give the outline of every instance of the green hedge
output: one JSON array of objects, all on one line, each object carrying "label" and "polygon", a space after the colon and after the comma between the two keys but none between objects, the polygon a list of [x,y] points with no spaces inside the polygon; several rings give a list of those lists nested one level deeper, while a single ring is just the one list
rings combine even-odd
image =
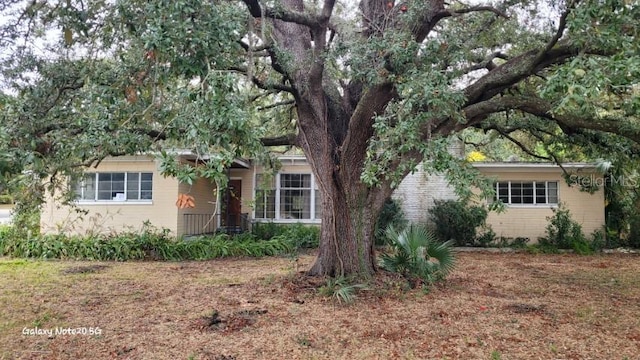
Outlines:
[{"label": "green hedge", "polygon": [[252,233],[256,238],[264,240],[277,240],[290,243],[292,244],[294,248],[315,248],[319,246],[320,230],[320,226],[306,225],[301,223],[289,224],[261,223],[257,223],[253,225]]},{"label": "green hedge", "polygon": [[254,257],[275,255],[293,251],[297,245],[286,239],[275,239],[264,241],[258,241],[252,236],[236,239],[223,234],[212,237],[203,237],[187,240],[177,240],[170,237],[166,231],[162,232],[145,231],[138,233],[125,233],[109,236],[102,235],[85,237],[59,235],[46,235],[28,238],[23,236],[13,236],[10,230],[3,230],[0,234],[0,255],[16,257],[55,259],[102,260],[114,260],[118,261],[135,260],[203,260],[234,256],[250,256]]}]

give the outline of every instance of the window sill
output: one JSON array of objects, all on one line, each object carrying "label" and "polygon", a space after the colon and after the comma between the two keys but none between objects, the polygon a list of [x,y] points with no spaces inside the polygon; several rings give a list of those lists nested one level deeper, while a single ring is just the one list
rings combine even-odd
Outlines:
[{"label": "window sill", "polygon": [[108,200],[96,201],[92,201],[82,200],[80,201],[76,201],[76,204],[80,206],[88,206],[111,205],[148,205],[152,205],[154,201],[150,200],[140,200],[118,201]]},{"label": "window sill", "polygon": [[260,218],[258,219],[252,219],[257,223],[264,223],[269,222],[279,224],[293,224],[297,223],[312,224],[319,224],[321,223],[321,219],[276,219]]},{"label": "window sill", "polygon": [[506,207],[513,208],[527,208],[538,209],[553,208],[557,208],[559,204],[505,204]]}]

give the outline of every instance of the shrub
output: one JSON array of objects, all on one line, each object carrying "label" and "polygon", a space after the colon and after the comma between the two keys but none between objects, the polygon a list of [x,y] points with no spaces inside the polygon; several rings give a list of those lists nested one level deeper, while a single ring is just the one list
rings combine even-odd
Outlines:
[{"label": "shrub", "polygon": [[490,226],[483,225],[483,233],[480,235],[476,237],[476,240],[474,244],[475,245],[483,247],[495,246],[499,246],[499,244],[496,244],[496,238],[497,238],[496,234]]},{"label": "shrub", "polygon": [[293,241],[294,247],[299,248],[316,248],[319,246],[320,232],[320,227],[311,225],[312,226],[308,226],[301,224],[294,224],[287,232],[283,233],[288,236]]},{"label": "shrub", "polygon": [[630,223],[630,231],[628,236],[626,240],[626,245],[633,248],[640,248],[640,214],[635,214],[631,216]]},{"label": "shrub", "polygon": [[271,256],[289,252],[294,248],[289,242],[276,239],[261,241],[255,241],[255,239],[247,238],[241,241],[237,240],[235,237],[230,238],[226,235],[219,235],[214,237],[204,237],[192,240],[179,242],[175,252],[172,260],[190,259],[197,260],[202,260],[233,256],[248,256],[252,257]]},{"label": "shrub", "polygon": [[263,240],[268,240],[275,236],[277,236],[285,232],[289,225],[285,224],[278,224],[271,222],[259,222],[252,225],[251,233],[257,238]]},{"label": "shrub", "polygon": [[0,204],[13,204],[13,200],[14,201],[12,196],[7,194],[0,194]]},{"label": "shrub", "polygon": [[306,225],[299,223],[286,225],[281,233],[271,238],[273,240],[277,240],[290,243],[294,249],[309,248],[315,248],[319,246],[320,230],[319,226]]},{"label": "shrub", "polygon": [[251,233],[258,239],[263,240],[278,239],[282,241],[289,241],[294,248],[315,248],[319,246],[320,230],[319,226],[307,225],[301,223],[289,224],[279,224],[268,222],[264,223],[258,223],[254,224]]},{"label": "shrub", "polygon": [[399,230],[404,228],[407,224],[407,220],[399,202],[393,199],[389,198],[385,203],[377,219],[374,232],[374,241],[376,245],[384,245],[386,242],[386,235],[385,235],[387,228],[392,227]]},{"label": "shrub", "polygon": [[428,284],[443,279],[455,268],[455,258],[452,247],[453,243],[449,241],[442,243],[438,242],[434,233],[421,226],[412,225],[398,232],[392,228],[387,229],[387,236],[393,248],[393,252],[388,254],[381,254],[381,267],[389,271],[401,274],[413,284],[420,283]]},{"label": "shrub", "polygon": [[546,227],[546,236],[539,239],[539,244],[547,246],[553,246],[559,249],[572,249],[577,247],[581,249],[587,241],[582,231],[581,225],[574,221],[571,217],[570,211],[561,204],[556,208],[552,209],[554,215],[546,219],[550,222]]},{"label": "shrub", "polygon": [[546,228],[546,236],[539,239],[539,245],[549,253],[553,248],[560,249],[572,249],[578,254],[587,255],[601,249],[605,241],[603,239],[604,235],[602,231],[597,231],[592,234],[592,241],[588,240],[582,231],[581,225],[572,219],[570,211],[560,204],[558,208],[553,209],[554,215],[546,219],[550,222]]},{"label": "shrub", "polygon": [[9,237],[12,229],[11,226],[7,225],[0,225],[0,256],[3,256],[6,240],[7,242]]},{"label": "shrub", "polygon": [[158,231],[154,229],[146,228],[140,232],[134,233],[122,233],[114,235],[96,235],[84,237],[72,236],[66,236],[61,234],[26,237],[12,235],[5,238],[0,243],[0,253],[14,257],[51,258],[65,259],[108,260],[124,261],[129,260],[202,260],[233,256],[266,256],[275,255],[292,251],[294,247],[288,240],[274,239],[266,241],[255,241],[255,237],[248,237],[244,239],[231,238],[225,234],[209,237],[202,237],[190,240],[177,240],[171,237],[167,230]]},{"label": "shrub", "polygon": [[477,237],[476,245],[483,247],[509,248],[518,249],[523,249],[527,247],[527,243],[529,242],[529,238],[523,237],[506,237],[502,236],[498,237],[493,230],[489,227],[484,227],[484,231],[481,235]]},{"label": "shrub", "polygon": [[436,200],[433,207],[429,210],[431,220],[435,225],[436,235],[442,241],[453,240],[456,245],[463,246],[476,245],[476,229],[485,223],[487,216],[487,210],[480,206],[468,206],[465,202],[458,200]]},{"label": "shrub", "polygon": [[13,228],[12,233],[21,234],[24,236],[37,236],[40,231],[40,207],[30,206],[30,204],[22,204],[18,203],[13,209],[12,224]]},{"label": "shrub", "polygon": [[499,244],[498,242],[498,247],[509,247],[517,249],[523,249],[527,247],[527,243],[529,242],[529,238],[523,237],[508,238],[504,237],[500,237]]},{"label": "shrub", "polygon": [[595,251],[601,251],[606,248],[609,245],[607,241],[606,227],[601,228],[603,229],[597,229],[593,231],[590,237],[591,238],[590,245],[591,249]]}]

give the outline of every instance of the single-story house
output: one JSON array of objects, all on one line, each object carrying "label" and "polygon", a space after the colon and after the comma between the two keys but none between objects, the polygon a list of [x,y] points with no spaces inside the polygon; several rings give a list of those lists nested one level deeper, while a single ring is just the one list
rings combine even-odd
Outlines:
[{"label": "single-story house", "polygon": [[[512,238],[523,237],[534,241],[545,235],[545,228],[548,223],[547,218],[553,216],[553,210],[561,203],[570,211],[573,219],[582,225],[583,232],[587,235],[603,227],[605,223],[605,207],[604,190],[602,186],[594,192],[583,191],[582,186],[593,184],[604,184],[604,180],[593,164],[583,163],[571,163],[563,164],[564,170],[570,174],[570,185],[566,182],[563,169],[552,163],[510,162],[476,162],[472,165],[487,177],[494,180],[496,195],[505,205],[504,212],[490,212],[487,221],[498,237]],[[426,222],[428,215],[428,211],[437,199],[456,199],[455,192],[442,175],[429,175],[418,169],[414,174],[408,175],[395,191],[393,197],[399,200],[407,218],[412,222]]]},{"label": "single-story house", "polygon": [[[147,222],[159,228],[164,228],[178,236],[212,233],[220,229],[232,232],[241,231],[256,222],[296,223],[321,224],[322,210],[314,175],[305,157],[296,155],[279,157],[282,165],[276,176],[266,175],[261,167],[245,160],[236,160],[228,170],[229,187],[223,192],[218,192],[215,185],[206,179],[199,179],[191,185],[180,183],[174,178],[161,176],[158,162],[153,156],[139,155],[104,159],[96,168],[87,169],[83,180],[72,186],[77,195],[77,208],[63,205],[52,196],[46,199],[41,216],[41,229],[43,233],[61,232],[76,234],[91,232],[106,233],[140,229]],[[552,209],[562,202],[569,208],[575,220],[582,224],[585,234],[604,226],[604,197],[602,189],[592,194],[581,191],[577,185],[569,186],[563,178],[561,169],[554,164],[531,163],[473,163],[481,172],[495,179],[498,197],[506,204],[506,212],[489,214],[488,222],[498,236],[536,238],[543,235],[547,217],[552,215]],[[429,208],[435,199],[451,198],[455,196],[443,177],[417,171],[405,179],[394,193],[394,197],[400,200],[407,218],[414,222],[426,222]],[[590,164],[565,164],[565,169],[593,175],[596,171]],[[194,206],[176,206],[176,200],[181,196],[193,196]],[[178,154],[180,161],[195,163],[196,157],[189,153]]]},{"label": "single-story house", "polygon": [[[237,159],[227,171],[229,182],[226,191],[218,192],[214,183],[204,178],[197,179],[192,185],[181,183],[175,178],[165,177],[160,174],[158,161],[151,155],[138,155],[106,158],[97,167],[86,170],[83,180],[72,186],[77,195],[77,207],[65,206],[52,195],[47,198],[41,212],[41,232],[46,233],[64,232],[69,234],[104,233],[138,230],[146,222],[158,228],[164,228],[178,236],[212,233],[221,228],[231,232],[237,232],[247,229],[252,222],[267,221],[282,223],[302,223],[321,224],[321,201],[310,166],[304,156],[284,156],[279,159],[283,167],[276,176],[263,177],[263,169],[247,161]],[[176,202],[181,194],[193,197],[194,207],[177,207]],[[181,162],[196,163],[196,156],[189,153],[177,154]]]}]

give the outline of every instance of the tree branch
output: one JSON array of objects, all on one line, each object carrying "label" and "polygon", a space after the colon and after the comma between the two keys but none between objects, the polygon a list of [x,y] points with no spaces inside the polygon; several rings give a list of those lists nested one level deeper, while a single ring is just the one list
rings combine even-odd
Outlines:
[{"label": "tree branch", "polygon": [[291,105],[295,104],[295,100],[288,100],[284,101],[278,102],[272,104],[258,107],[257,110],[263,111],[261,110],[266,110],[277,107],[282,106]]},{"label": "tree branch", "polygon": [[521,142],[510,135],[510,131],[506,131],[500,127],[494,125],[486,128],[488,129],[492,129],[498,132],[501,136],[505,138],[520,148],[524,152],[529,155],[535,158],[547,161],[554,161],[554,158],[542,156],[537,154],[531,150],[525,145]]},{"label": "tree branch", "polygon": [[620,119],[601,118],[595,115],[591,117],[579,116],[568,114],[561,114],[553,113],[553,105],[549,101],[533,96],[503,96],[498,97],[465,107],[463,110],[467,118],[467,124],[460,124],[461,127],[467,127],[486,119],[491,114],[508,110],[509,109],[517,109],[541,118],[547,119],[555,122],[566,132],[571,129],[576,129],[580,128],[601,131],[620,135],[640,144],[640,130],[636,127],[631,126]]},{"label": "tree branch", "polygon": [[291,134],[287,134],[282,136],[271,138],[263,138],[260,140],[263,145],[268,147],[275,146],[279,146],[296,145],[297,141],[296,142],[297,136],[297,135],[292,133]]},{"label": "tree branch", "polygon": [[480,5],[478,6],[474,6],[467,8],[452,10],[448,9],[444,12],[443,17],[455,16],[469,13],[474,12],[491,12],[495,14],[500,17],[507,19],[511,18],[506,14],[506,13],[492,6],[484,6]]},{"label": "tree branch", "polygon": [[259,88],[263,90],[275,90],[287,92],[293,94],[295,91],[295,89],[291,87],[285,85],[273,83],[267,83],[262,81],[255,77],[252,77],[252,82]]},{"label": "tree branch", "polygon": [[577,46],[568,41],[563,41],[557,43],[553,48],[543,54],[541,59],[539,55],[541,50],[531,50],[509,60],[491,71],[472,84],[465,88],[464,93],[467,100],[466,106],[489,99],[522,80],[552,65],[561,64],[581,53],[601,55],[610,55],[602,51]]},{"label": "tree branch", "polygon": [[442,9],[438,10],[434,13],[428,14],[434,9],[427,9],[422,21],[422,23],[415,32],[416,41],[422,42],[439,21],[445,18],[461,15],[474,12],[492,12],[498,17],[502,17],[508,19],[509,17],[506,13],[492,6],[479,6],[481,5],[456,10],[452,9]]},{"label": "tree branch", "polygon": [[[38,138],[46,135],[52,132],[57,131],[70,131],[67,135],[74,136],[81,134],[85,131],[85,127],[79,127],[73,126],[73,123],[66,122],[64,123],[56,123],[45,126],[38,129],[32,133],[32,136]],[[137,134],[144,135],[150,138],[154,139],[154,141],[161,140],[166,140],[167,136],[165,132],[160,130],[141,128],[133,128],[128,130]],[[104,129],[105,132],[113,131],[106,127]]]},{"label": "tree branch", "polygon": [[251,51],[252,52],[257,53],[270,49],[272,46],[272,44],[265,44],[251,48],[250,45],[242,41],[238,41],[238,42],[243,49],[247,51]]},{"label": "tree branch", "polygon": [[397,96],[394,86],[390,83],[385,83],[374,85],[363,94],[359,102],[350,119],[347,134],[343,143],[343,154],[348,154],[359,151],[358,149],[366,148],[366,145],[362,145],[363,141],[365,143],[370,139],[373,134],[373,124],[375,115],[383,113],[386,106],[390,100]]},{"label": "tree branch", "polygon": [[[262,80],[255,76],[251,76],[251,80],[258,88],[269,91],[273,90],[282,91],[288,92],[293,94],[295,90],[291,87],[285,85],[273,83],[268,83]],[[249,73],[245,67],[230,67],[226,70],[238,72],[246,76]]]},{"label": "tree branch", "polygon": [[84,85],[84,81],[79,81],[70,85],[66,85],[59,88],[54,96],[52,101],[44,107],[41,113],[42,116],[45,116],[49,111],[55,107],[60,99],[64,93],[68,91],[81,89]]},{"label": "tree branch", "polygon": [[484,69],[486,69],[490,71],[494,69],[498,66],[492,61],[497,58],[505,60],[508,60],[509,58],[507,55],[498,51],[491,54],[485,59],[479,60],[477,64],[470,66],[462,70],[462,73],[466,74],[473,71]]},{"label": "tree branch", "polygon": [[571,11],[572,11],[580,0],[571,0],[567,5],[567,7],[560,17],[559,22],[558,28],[554,36],[550,39],[545,48],[540,51],[534,61],[534,64],[541,62],[546,54],[555,46],[562,36],[566,27],[566,20]]},{"label": "tree branch", "polygon": [[557,164],[565,175],[567,176],[571,175],[569,173],[562,164],[562,163],[557,155],[552,151],[548,148],[544,142],[544,140],[540,135],[535,133],[536,132],[529,132],[529,133],[542,143],[545,148],[545,150],[549,153],[551,158],[553,159],[551,160]]},{"label": "tree branch", "polygon": [[332,14],[334,6],[336,1],[334,0],[325,0],[323,8],[321,14],[320,22],[322,22],[327,23],[330,18]]},{"label": "tree branch", "polygon": [[[258,0],[242,0],[246,5],[251,15],[255,18],[262,18],[264,17],[293,23],[306,26],[313,29],[320,28],[325,20],[320,19],[316,16],[299,11],[291,10],[286,10],[283,8],[274,9],[260,6]],[[332,10],[333,6],[332,4],[330,10]],[[325,8],[327,5],[325,2]],[[324,8],[323,13],[324,15]]]},{"label": "tree branch", "polygon": [[132,129],[132,132],[147,136],[155,141],[162,140],[166,140],[167,136],[165,132],[151,129],[145,129],[139,128],[137,129]]}]

